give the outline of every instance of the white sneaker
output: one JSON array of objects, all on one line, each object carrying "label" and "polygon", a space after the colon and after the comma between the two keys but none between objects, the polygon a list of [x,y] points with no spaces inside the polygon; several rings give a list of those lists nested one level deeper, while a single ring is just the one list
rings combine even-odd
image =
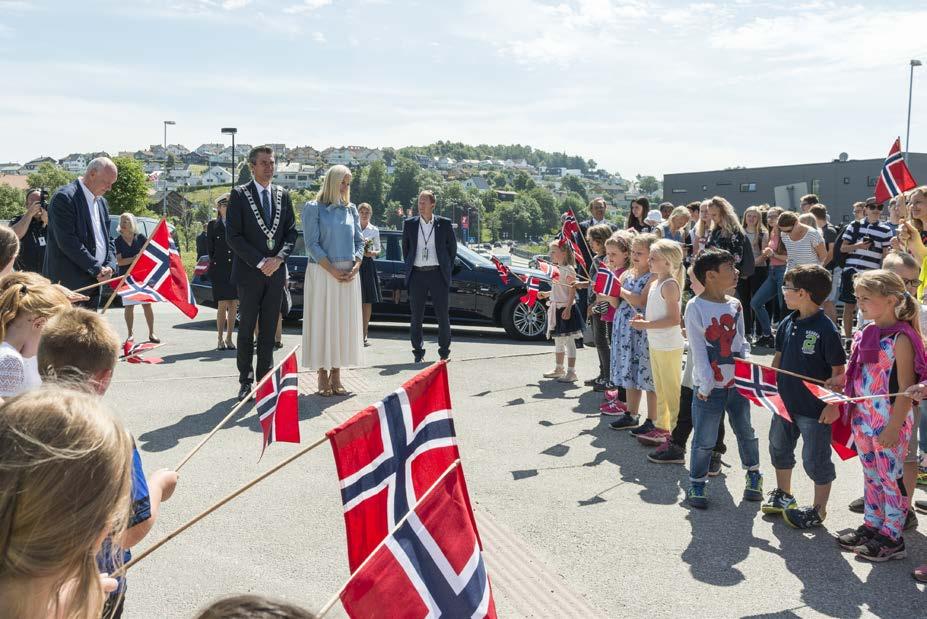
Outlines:
[{"label": "white sneaker", "polygon": [[558,382],[568,383],[572,383],[578,380],[577,374],[573,370],[569,370],[571,371],[567,372],[562,376],[558,378]]},{"label": "white sneaker", "polygon": [[543,378],[552,378],[559,379],[565,375],[565,370],[561,367],[557,367],[551,372],[543,374]]}]

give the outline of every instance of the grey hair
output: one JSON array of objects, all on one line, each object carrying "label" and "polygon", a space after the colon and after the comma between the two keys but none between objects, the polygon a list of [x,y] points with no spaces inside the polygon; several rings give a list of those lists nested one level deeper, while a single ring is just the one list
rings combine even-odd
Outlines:
[{"label": "grey hair", "polygon": [[248,161],[252,166],[256,165],[257,161],[258,155],[262,153],[272,155],[275,153],[271,147],[264,145],[266,146],[259,146],[253,147],[250,151],[248,155]]},{"label": "grey hair", "polygon": [[125,212],[120,215],[120,220],[124,218],[125,219],[130,222],[133,234],[138,234],[138,228],[137,221],[133,213]]},{"label": "grey hair", "polygon": [[101,172],[106,169],[117,169],[115,164],[109,157],[98,157],[90,161],[86,169],[86,174]]}]

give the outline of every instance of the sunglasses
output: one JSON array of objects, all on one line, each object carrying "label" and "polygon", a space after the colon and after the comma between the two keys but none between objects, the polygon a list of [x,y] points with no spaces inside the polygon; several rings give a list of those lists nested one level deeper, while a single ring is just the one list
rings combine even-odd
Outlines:
[{"label": "sunglasses", "polygon": [[788,228],[786,228],[780,227],[779,230],[782,233],[787,233],[785,234],[791,233],[793,229],[792,227]]},{"label": "sunglasses", "polygon": [[906,287],[919,287],[920,285],[920,280],[918,279],[903,279],[903,281]]},{"label": "sunglasses", "polygon": [[866,209],[882,211],[883,209],[882,205],[866,205]]}]

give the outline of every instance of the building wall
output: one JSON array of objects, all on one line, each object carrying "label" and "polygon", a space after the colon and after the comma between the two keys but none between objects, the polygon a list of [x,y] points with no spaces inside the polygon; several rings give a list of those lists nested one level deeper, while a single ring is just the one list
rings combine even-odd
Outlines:
[{"label": "building wall", "polygon": [[[719,195],[731,202],[740,214],[749,206],[766,203],[776,205],[775,187],[793,186],[792,191],[779,192],[787,196],[787,202],[777,205],[797,210],[802,193],[800,183],[806,183],[808,193],[816,193],[828,208],[832,222],[839,223],[850,220],[853,203],[874,195],[875,185],[882,168],[883,158],[837,162],[671,174],[664,175],[664,199],[678,205]],[[912,175],[922,183],[927,183],[927,153],[910,153],[909,164]]]}]

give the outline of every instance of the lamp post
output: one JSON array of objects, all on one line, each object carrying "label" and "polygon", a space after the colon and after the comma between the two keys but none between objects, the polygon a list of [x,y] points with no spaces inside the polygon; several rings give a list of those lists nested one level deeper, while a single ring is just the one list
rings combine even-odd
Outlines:
[{"label": "lamp post", "polygon": [[232,182],[231,184],[233,188],[235,184],[235,173],[236,169],[235,166],[236,162],[235,153],[235,137],[237,133],[237,128],[231,127],[225,127],[220,130],[222,134],[231,134],[232,156],[232,168],[231,170]]},{"label": "lamp post", "polygon": [[915,67],[922,66],[922,61],[913,58],[910,62],[909,94],[907,121],[907,127],[905,145],[905,162],[907,162],[910,149],[909,141],[910,135],[911,112],[912,104],[913,80],[913,72]]},{"label": "lamp post", "polygon": [[175,125],[177,122],[170,120],[163,121],[164,127],[164,140],[165,162],[163,173],[165,177],[164,180],[164,192],[162,204],[162,212],[165,219],[167,218],[167,159],[168,155],[167,148],[167,129],[168,125]]}]

